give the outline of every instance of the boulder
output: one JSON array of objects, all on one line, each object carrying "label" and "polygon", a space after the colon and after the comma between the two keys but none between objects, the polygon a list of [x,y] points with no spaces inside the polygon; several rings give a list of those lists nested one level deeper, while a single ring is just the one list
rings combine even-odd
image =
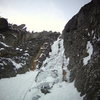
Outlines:
[{"label": "boulder", "polygon": [[7,30],[8,28],[8,23],[6,19],[4,18],[0,18],[0,30]]}]

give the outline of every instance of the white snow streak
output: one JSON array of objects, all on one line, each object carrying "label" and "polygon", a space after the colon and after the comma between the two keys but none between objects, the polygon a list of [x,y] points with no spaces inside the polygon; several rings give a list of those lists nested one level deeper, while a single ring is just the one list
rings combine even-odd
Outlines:
[{"label": "white snow streak", "polygon": [[7,47],[11,47],[9,46],[3,42],[0,42],[3,46]]},{"label": "white snow streak", "polygon": [[92,53],[93,55],[93,47],[91,43],[89,42],[91,41],[88,41],[86,49],[87,49],[87,53],[89,54],[87,57],[83,58],[83,64],[86,65],[87,65],[88,62],[91,58]]},{"label": "white snow streak", "polygon": [[4,50],[4,48],[0,48],[0,51]]},{"label": "white snow streak", "polygon": [[19,64],[14,61],[13,60],[9,58],[9,62],[10,60],[16,68],[17,69],[21,68],[22,66],[20,62]]}]

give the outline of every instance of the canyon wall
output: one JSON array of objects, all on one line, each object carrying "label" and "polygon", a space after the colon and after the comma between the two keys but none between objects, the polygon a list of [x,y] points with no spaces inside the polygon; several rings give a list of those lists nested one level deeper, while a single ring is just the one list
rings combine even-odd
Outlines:
[{"label": "canyon wall", "polygon": [[69,21],[66,25],[63,31],[63,33],[65,52],[66,58],[69,58],[69,62],[68,69],[69,69],[71,73],[70,78],[70,82],[75,81],[75,86],[80,93],[81,91],[81,96],[84,96],[84,100],[99,100],[100,96],[100,0],[92,0],[91,2],[82,7],[78,13],[70,20]]}]

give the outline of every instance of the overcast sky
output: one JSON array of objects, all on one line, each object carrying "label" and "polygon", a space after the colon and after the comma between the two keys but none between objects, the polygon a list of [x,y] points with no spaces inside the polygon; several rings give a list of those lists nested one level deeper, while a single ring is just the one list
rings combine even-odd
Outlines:
[{"label": "overcast sky", "polygon": [[50,30],[55,31],[62,31],[65,25],[71,17],[75,15],[83,5],[91,1],[92,0],[0,0],[0,16],[7,18],[8,18],[9,23],[18,24],[26,24],[28,30],[32,31],[41,31],[45,30],[50,31]]}]

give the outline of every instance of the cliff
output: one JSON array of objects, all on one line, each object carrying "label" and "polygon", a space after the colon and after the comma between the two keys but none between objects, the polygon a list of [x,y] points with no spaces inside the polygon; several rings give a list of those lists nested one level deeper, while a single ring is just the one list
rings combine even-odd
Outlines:
[{"label": "cliff", "polygon": [[15,76],[18,74],[21,74],[26,72],[30,70],[35,70],[36,68],[37,70],[36,65],[39,65],[40,68],[42,64],[46,57],[49,56],[49,53],[51,49],[51,45],[57,38],[60,34],[61,33],[53,32],[47,32],[47,31],[31,33],[27,31],[26,32],[26,28],[24,24],[20,25],[19,26],[14,24],[15,25],[9,24],[7,20],[3,18],[0,18],[0,78],[14,77]]},{"label": "cliff", "polygon": [[100,0],[92,0],[91,2],[82,7],[78,13],[73,17],[72,18],[66,25],[63,31],[64,43],[65,52],[66,58],[69,58],[69,62],[68,69],[69,69],[71,73],[70,78],[70,82],[75,81],[75,86],[80,93],[81,91],[81,96],[84,96],[84,100],[99,100],[100,98]]}]

